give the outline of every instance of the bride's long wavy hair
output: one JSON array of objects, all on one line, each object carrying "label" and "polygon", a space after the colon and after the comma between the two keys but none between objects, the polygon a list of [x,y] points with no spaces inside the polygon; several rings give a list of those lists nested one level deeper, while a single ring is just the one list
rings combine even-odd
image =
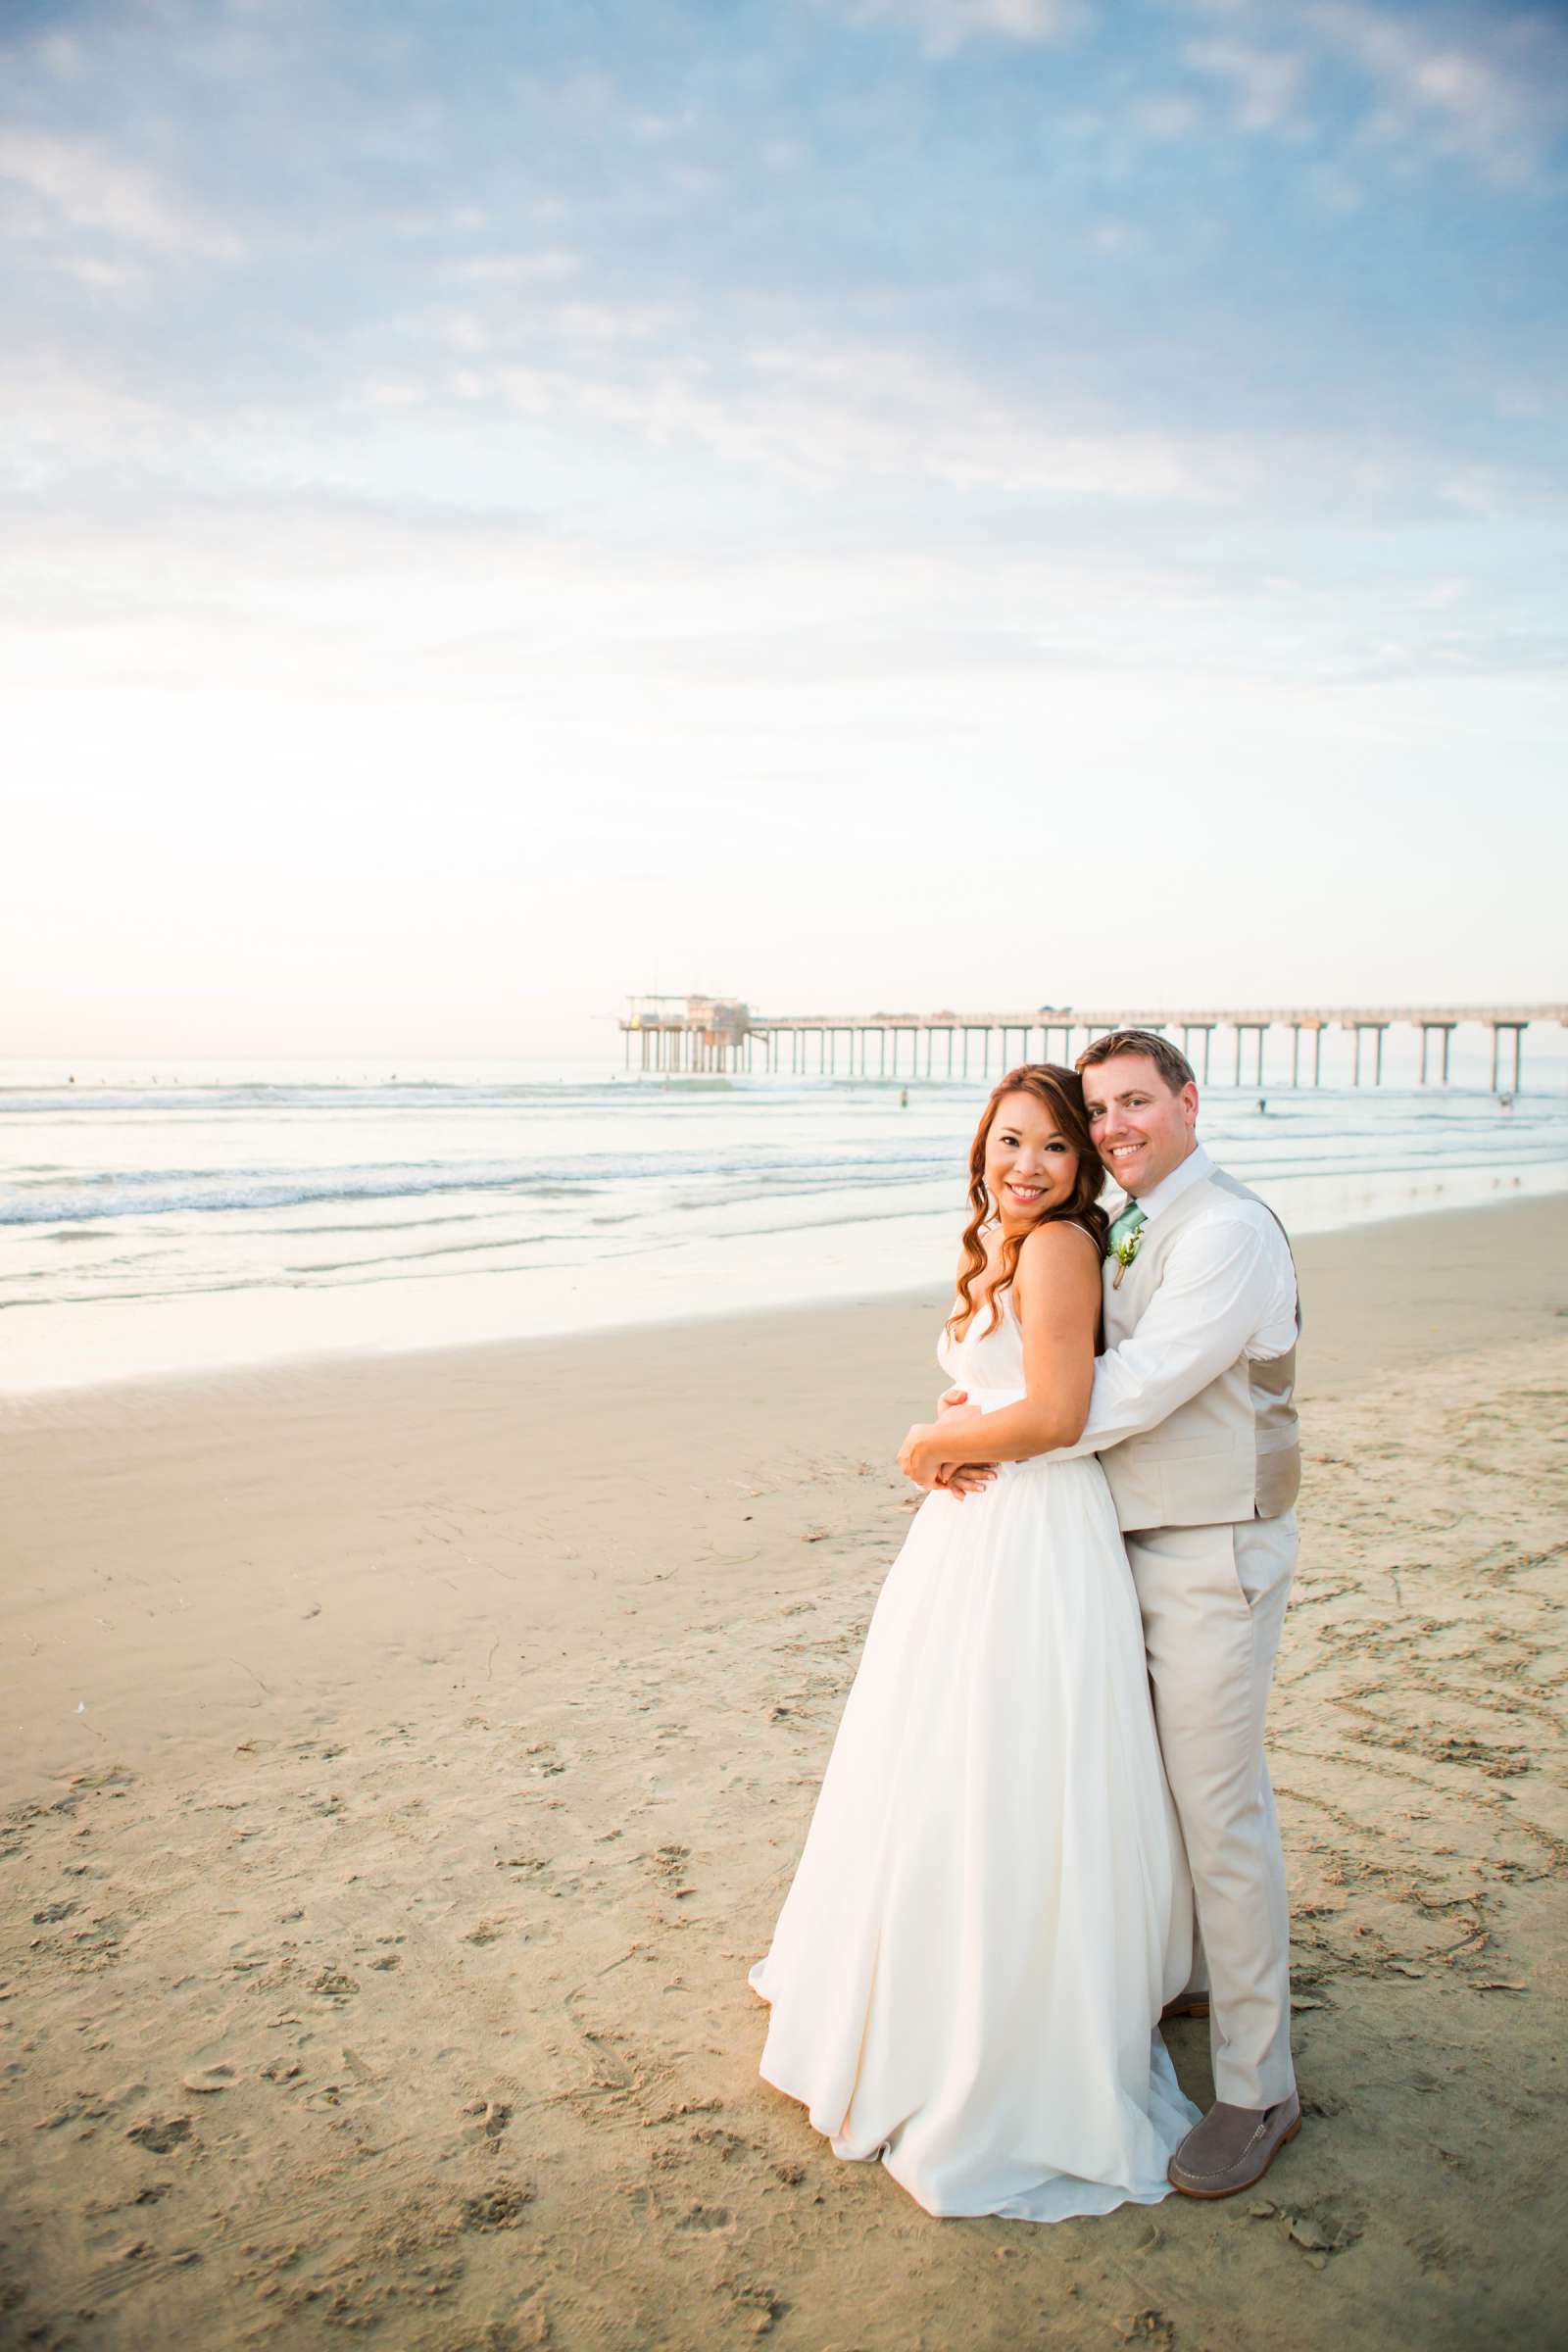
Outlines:
[{"label": "bride's long wavy hair", "polygon": [[[1078,1167],[1072,1193],[1061,1204],[1048,1209],[1037,1222],[1075,1221],[1089,1228],[1104,1252],[1110,1222],[1100,1201],[1105,1176],[1090,1133],[1082,1080],[1075,1071],[1056,1065],[1031,1063],[1009,1071],[993,1091],[980,1119],[970,1151],[968,1200],[972,1214],[961,1238],[965,1260],[957,1285],[958,1301],[947,1327],[955,1338],[963,1334],[977,1309],[971,1296],[973,1282],[988,1262],[982,1235],[1000,1213],[985,1183],[985,1163],[990,1133],[1003,1099],[1011,1092],[1029,1095],[1051,1115],[1057,1132],[1077,1152]],[[1002,1294],[1013,1281],[1024,1235],[1005,1237],[999,1254],[999,1274],[990,1294],[991,1318],[985,1331],[996,1331],[1001,1321]]]}]

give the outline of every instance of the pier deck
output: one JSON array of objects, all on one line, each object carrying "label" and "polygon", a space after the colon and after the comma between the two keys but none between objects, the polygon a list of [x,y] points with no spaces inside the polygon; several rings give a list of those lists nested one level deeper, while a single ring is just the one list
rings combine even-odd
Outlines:
[{"label": "pier deck", "polygon": [[1534,1023],[1568,1027],[1568,1003],[1539,1004],[1243,1007],[1039,1006],[1031,1010],[761,1014],[741,1000],[692,996],[636,998],[621,1021],[627,1065],[649,1072],[719,1073],[748,1071],[855,1077],[967,1078],[975,1039],[979,1070],[993,1067],[992,1038],[1000,1038],[1003,1066],[1016,1038],[1014,1059],[1070,1062],[1092,1039],[1119,1026],[1155,1030],[1177,1039],[1201,1081],[1210,1082],[1214,1033],[1229,1032],[1235,1041],[1232,1082],[1263,1083],[1265,1036],[1275,1028],[1292,1032],[1290,1085],[1321,1084],[1322,1035],[1332,1027],[1354,1035],[1353,1084],[1363,1084],[1363,1059],[1373,1084],[1383,1081],[1385,1034],[1394,1026],[1412,1027],[1420,1036],[1420,1083],[1449,1082],[1451,1036],[1460,1025],[1478,1025],[1492,1032],[1492,1088],[1500,1087],[1504,1062],[1511,1059],[1510,1087],[1521,1084],[1523,1032]]}]

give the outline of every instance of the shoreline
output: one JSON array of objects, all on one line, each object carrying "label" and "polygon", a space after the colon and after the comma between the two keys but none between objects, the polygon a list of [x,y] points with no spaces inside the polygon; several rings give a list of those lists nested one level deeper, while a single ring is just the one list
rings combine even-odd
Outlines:
[{"label": "shoreline", "polygon": [[[793,1871],[871,1607],[913,1507],[893,1449],[937,1394],[935,1293],[55,1396],[9,1429],[1,1476],[15,1566],[1,1600],[17,1758],[4,1836],[16,1890],[0,1935],[0,2185],[14,2224],[0,2277],[18,2333],[112,2352],[167,2341],[329,2351],[348,2328],[419,2352],[496,2345],[735,2351],[764,2335],[786,2352],[938,2350],[964,2309],[979,2352],[1037,2340],[1093,2352],[1120,2339],[1237,2352],[1553,2344],[1568,2278],[1550,2184],[1568,1965],[1555,1922],[1568,1870],[1561,1395],[1568,1366],[1568,1200],[1451,1211],[1302,1240],[1303,1551],[1270,1710],[1270,1750],[1291,1876],[1297,2053],[1307,2125],[1256,2196],[1047,2227],[929,2220],[877,2166],[838,2164],[797,2108],[758,2078],[764,2018],[747,1984]],[[1206,2095],[1202,2030],[1176,2027],[1169,2046],[1189,2095]]]},{"label": "shoreline", "polygon": [[[127,1372],[100,1381],[74,1381],[0,1390],[0,1429],[31,1426],[40,1417],[54,1422],[112,1398],[177,1391],[187,1394],[241,1383],[249,1386],[332,1370],[348,1375],[354,1368],[466,1358],[494,1358],[514,1350],[521,1356],[561,1347],[623,1344],[645,1335],[710,1326],[723,1327],[775,1317],[830,1315],[848,1303],[857,1308],[932,1303],[936,1295],[932,1284],[901,1282],[886,1288],[869,1287],[847,1301],[842,1295],[638,1316],[573,1330],[521,1332],[510,1335],[418,1340],[403,1347],[351,1345],[172,1370],[164,1367]],[[1440,1245],[1446,1222],[1568,1205],[1567,1176],[1561,1188],[1462,1203],[1416,1206],[1292,1237],[1298,1261],[1309,1262],[1341,1241],[1355,1246],[1357,1238],[1412,1228],[1432,1231]],[[1404,1245],[1390,1243],[1390,1251],[1399,1254]]]}]

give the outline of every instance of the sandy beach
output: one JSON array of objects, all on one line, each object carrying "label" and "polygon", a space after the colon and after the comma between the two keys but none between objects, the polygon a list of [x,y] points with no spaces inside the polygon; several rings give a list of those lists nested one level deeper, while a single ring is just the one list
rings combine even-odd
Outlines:
[{"label": "sandy beach", "polygon": [[[1302,1242],[1303,1551],[1275,1690],[1271,1753],[1293,1881],[1297,2045],[1306,2126],[1257,2193],[1208,2207],[1180,2200],[1055,2227],[930,2220],[878,2167],[837,2164],[799,2109],[757,2079],[766,2014],[746,1986],[793,1869],[873,1600],[914,1502],[892,1457],[936,1392],[937,1296],[22,1399],[3,1408],[8,1899],[0,1974],[0,2344],[52,2347],[334,2345],[354,2336],[423,2352],[745,2345],[859,2352],[1030,2347],[1548,2346],[1568,2329],[1568,2214],[1562,2194],[1565,1573],[1563,1405],[1568,1390],[1568,1200],[1413,1217]],[[1207,2092],[1205,2028],[1180,2025],[1170,2046],[1189,2092]]]}]

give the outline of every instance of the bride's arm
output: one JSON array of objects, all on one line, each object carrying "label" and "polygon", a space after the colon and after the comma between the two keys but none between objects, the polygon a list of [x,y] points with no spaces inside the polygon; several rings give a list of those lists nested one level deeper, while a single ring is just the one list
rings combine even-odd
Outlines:
[{"label": "bride's arm", "polygon": [[1080,1228],[1050,1222],[1025,1239],[1013,1286],[1022,1334],[1026,1398],[988,1414],[960,1408],[943,1413],[938,1422],[912,1428],[899,1459],[906,1474],[924,1487],[939,1482],[958,1463],[1017,1461],[1077,1443],[1086,1422],[1094,1377],[1095,1338],[1102,1300],[1100,1251]]}]

